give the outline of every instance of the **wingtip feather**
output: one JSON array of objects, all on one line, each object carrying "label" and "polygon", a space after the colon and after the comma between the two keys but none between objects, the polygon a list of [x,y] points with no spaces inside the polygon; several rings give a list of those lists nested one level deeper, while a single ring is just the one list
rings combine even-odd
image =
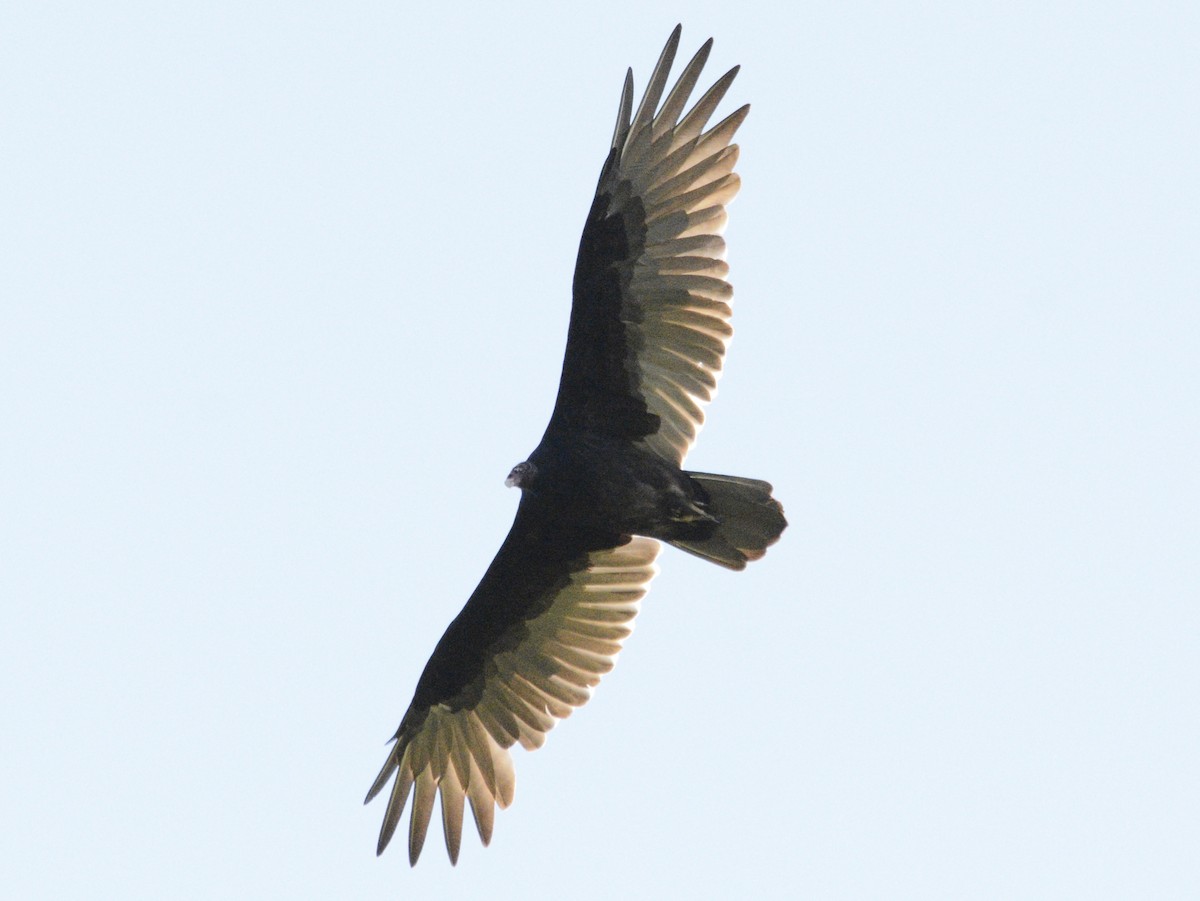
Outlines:
[{"label": "wingtip feather", "polygon": [[431,769],[427,766],[421,770],[416,779],[410,823],[409,838],[409,858],[411,866],[415,866],[423,848],[432,814],[436,793],[436,785]]}]

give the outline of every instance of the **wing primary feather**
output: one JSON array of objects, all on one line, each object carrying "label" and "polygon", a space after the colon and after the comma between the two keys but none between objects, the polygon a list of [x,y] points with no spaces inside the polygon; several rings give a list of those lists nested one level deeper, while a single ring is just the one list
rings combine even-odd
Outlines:
[{"label": "wing primary feather", "polygon": [[459,714],[448,719],[448,741],[449,757],[451,766],[446,768],[448,772],[453,771],[460,785],[465,786],[469,784],[470,772],[470,742],[467,736],[466,714]]},{"label": "wing primary feather", "polygon": [[496,687],[497,695],[505,706],[515,717],[519,727],[528,727],[519,729],[519,738],[524,746],[527,738],[536,742],[535,747],[541,744],[530,732],[542,734],[553,725],[553,720],[542,710],[537,709],[517,692],[515,688],[504,683],[498,683]]},{"label": "wing primary feather", "polygon": [[[681,34],[681,25],[677,24],[668,40],[650,77],[643,97],[633,118],[627,142],[637,142],[642,140],[642,132],[652,121],[660,98],[665,87],[678,46]],[[646,140],[651,136],[647,133]]]},{"label": "wing primary feather", "polygon": [[527,674],[523,673],[514,673],[514,682],[519,684],[519,690],[538,710],[546,713],[554,720],[562,719],[570,715],[572,709],[553,695],[543,683],[545,676],[532,672]]},{"label": "wing primary feather", "polygon": [[508,807],[513,801],[515,789],[515,775],[511,755],[507,753],[502,753],[493,758],[493,763],[495,767],[497,792],[495,796],[497,804],[503,809]]},{"label": "wing primary feather", "polygon": [[486,699],[476,708],[476,713],[481,723],[497,744],[504,748],[509,747],[519,739],[520,729],[514,716],[499,703]]},{"label": "wing primary feather", "polygon": [[409,858],[411,866],[415,866],[422,850],[431,816],[436,794],[436,786],[431,769],[427,766],[420,770],[415,781],[415,789],[413,793],[413,804],[410,822],[409,841]]},{"label": "wing primary feather", "polygon": [[611,143],[610,150],[618,147],[624,139],[629,130],[633,93],[633,75],[632,68],[628,68],[625,78],[617,118]]},{"label": "wing primary feather", "polygon": [[465,793],[462,784],[451,767],[446,772],[439,784],[444,837],[451,864],[456,865],[460,853],[464,807]]},{"label": "wing primary feather", "polygon": [[684,165],[689,167],[702,159],[714,148],[719,148],[728,145],[747,116],[750,110],[750,104],[745,104],[721,121],[698,139]]},{"label": "wing primary feather", "polygon": [[703,204],[724,204],[734,197],[740,188],[740,176],[731,172],[703,186],[676,196],[660,204],[647,214],[647,225],[651,226],[660,219],[677,211],[691,211],[698,208]]},{"label": "wing primary feather", "polygon": [[467,787],[468,797],[478,833],[484,848],[489,845],[493,831],[495,804],[494,795],[484,787],[484,782],[477,768],[473,767],[471,779]]},{"label": "wing primary feather", "polygon": [[555,682],[550,676],[542,674],[531,674],[527,679],[542,695],[548,711],[558,719],[564,719],[570,715],[574,707],[578,706],[588,699],[585,694],[581,701],[577,692],[572,691],[569,687]]},{"label": "wing primary feather", "polygon": [[739,71],[740,66],[734,66],[711,86],[679,123],[675,130],[672,147],[676,148],[700,135],[716,107],[723,98]]},{"label": "wing primary feather", "polygon": [[692,92],[711,51],[714,40],[710,37],[697,51],[684,69],[655,118],[654,133],[656,138],[675,125]]},{"label": "wing primary feather", "polygon": [[644,194],[643,203],[648,208],[654,207],[673,196],[714,182],[721,177],[731,173],[738,159],[739,153],[737,145],[728,145],[721,148],[701,161],[682,169],[679,173],[649,187]]},{"label": "wing primary feather", "polygon": [[430,728],[422,731],[412,738],[405,749],[404,756],[401,761],[401,766],[406,765],[414,775],[419,774],[428,764],[430,745],[435,739],[436,725],[430,723]]},{"label": "wing primary feather", "polygon": [[414,780],[411,771],[406,767],[402,767],[397,775],[389,800],[382,825],[377,845],[377,855],[381,855],[391,840],[403,813]]},{"label": "wing primary feather", "polygon": [[435,783],[440,781],[449,763],[449,739],[447,718],[439,716],[432,734],[432,740],[428,755],[427,766],[431,769],[431,774]]},{"label": "wing primary feather", "polygon": [[368,804],[382,789],[387,783],[391,775],[396,769],[398,765],[398,754],[395,747],[390,752],[384,764],[368,792],[363,803]]},{"label": "wing primary feather", "polygon": [[[473,764],[472,779],[474,781],[476,769],[488,791],[493,797],[496,792],[496,779],[492,761],[495,748],[501,753],[508,753],[499,747],[487,732],[475,713],[468,713],[465,723],[465,730],[469,735],[468,743]],[[468,788],[475,782],[468,782]]]}]

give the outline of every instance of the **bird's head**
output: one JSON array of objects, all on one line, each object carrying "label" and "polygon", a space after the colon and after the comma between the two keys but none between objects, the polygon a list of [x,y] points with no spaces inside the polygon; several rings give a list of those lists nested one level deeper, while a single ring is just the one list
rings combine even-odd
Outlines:
[{"label": "bird's head", "polygon": [[537,474],[537,467],[532,463],[528,461],[524,461],[513,467],[505,481],[506,487],[518,487],[523,489],[531,487]]}]

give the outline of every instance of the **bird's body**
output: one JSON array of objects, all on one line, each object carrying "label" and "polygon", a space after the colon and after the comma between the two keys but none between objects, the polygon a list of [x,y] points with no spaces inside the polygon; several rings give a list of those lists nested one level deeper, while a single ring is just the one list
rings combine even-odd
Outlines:
[{"label": "bird's body", "polygon": [[527,460],[536,470],[523,489],[522,503],[545,511],[547,518],[587,534],[611,536],[638,535],[667,540],[685,537],[706,537],[697,525],[712,526],[697,506],[702,500],[702,491],[681,469],[635,443],[608,436],[583,433],[551,437],[540,444]]},{"label": "bird's body", "polygon": [[438,795],[450,860],[458,860],[464,809],[468,800],[484,844],[491,838],[495,808],[512,801],[514,780],[508,747],[518,742],[528,749],[539,747],[553,724],[587,701],[600,676],[611,668],[655,569],[660,540],[733,570],[761,557],[787,526],[780,506],[763,480],[684,471],[681,466],[703,420],[702,406],[712,398],[730,335],[732,289],[724,279],[724,205],[737,191],[735,131],[749,109],[744,106],[708,130],[704,127],[738,70],[721,77],[686,114],[682,113],[709,52],[711,40],[694,56],[660,106],[681,30],[677,26],[659,60],[640,106],[633,112],[631,74],[627,76],[615,131],[580,244],[573,286],[573,303],[558,398],[544,437],[528,459],[513,468],[506,482],[523,493],[510,533],[474,592],[434,649],[395,737],[396,743],[367,797],[368,802],[395,776],[377,850],[389,843],[411,794],[409,860],[417,861]]}]

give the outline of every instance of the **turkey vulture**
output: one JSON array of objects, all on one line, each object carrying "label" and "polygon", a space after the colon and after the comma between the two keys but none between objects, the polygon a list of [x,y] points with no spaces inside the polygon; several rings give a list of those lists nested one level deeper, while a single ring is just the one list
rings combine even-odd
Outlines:
[{"label": "turkey vulture", "polygon": [[522,489],[513,527],[481,581],[432,652],[385,763],[366,797],[368,803],[394,777],[376,851],[386,848],[412,795],[408,858],[416,864],[439,793],[445,839],[452,864],[459,854],[465,801],[469,801],[483,845],[491,840],[495,807],[511,804],[515,782],[509,747],[539,748],[555,722],[586,702],[602,674],[610,670],[653,575],[661,541],[736,571],[777,540],[787,523],[768,483],[754,479],[683,471],[681,466],[703,420],[702,406],[712,399],[730,336],[731,294],[724,254],[725,205],[739,189],[733,136],[750,109],[744,105],[707,131],[705,126],[737,73],[736,67],[720,78],[687,113],[683,112],[711,48],[711,39],[700,48],[660,105],[681,34],[677,25],[660,56],[640,104],[634,112],[632,70],[626,74],[615,129],[578,250],[565,356],[555,408],[541,442],[525,462],[515,465],[505,483]]}]

